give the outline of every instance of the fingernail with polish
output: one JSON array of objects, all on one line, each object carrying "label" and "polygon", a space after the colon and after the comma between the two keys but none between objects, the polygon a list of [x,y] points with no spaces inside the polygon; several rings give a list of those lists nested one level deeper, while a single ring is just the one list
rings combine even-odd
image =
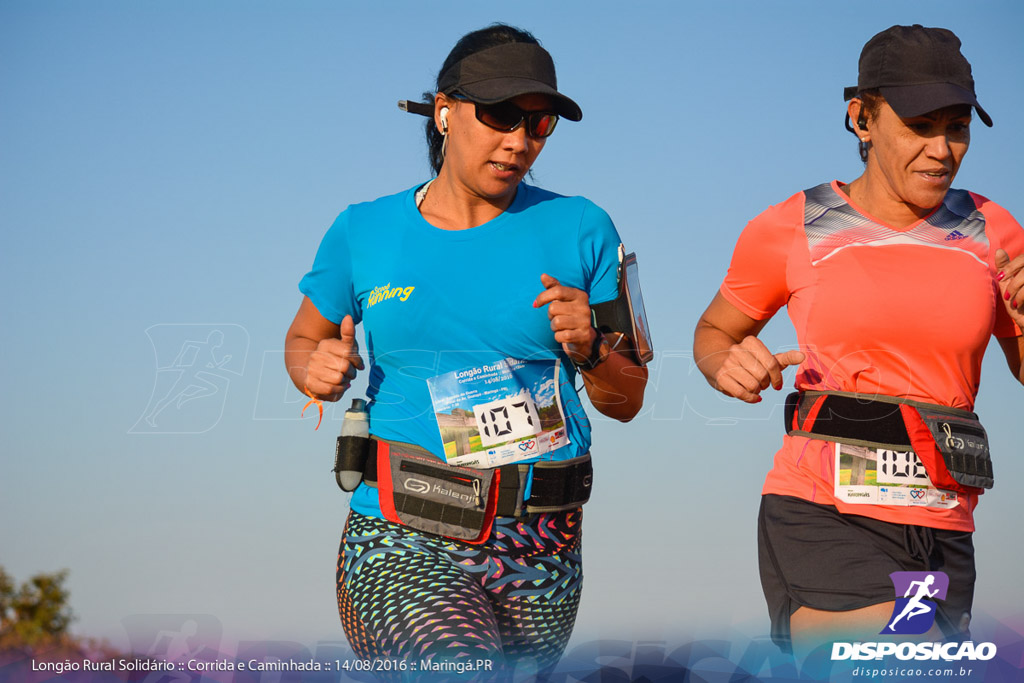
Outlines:
[{"label": "fingernail with polish", "polygon": [[996,278],[997,281],[1001,281],[1005,276],[1005,272],[1001,271],[997,273]]}]

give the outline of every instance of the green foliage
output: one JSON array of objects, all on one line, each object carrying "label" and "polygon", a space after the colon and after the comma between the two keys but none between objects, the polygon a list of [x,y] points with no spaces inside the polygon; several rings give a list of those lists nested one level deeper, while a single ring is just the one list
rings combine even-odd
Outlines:
[{"label": "green foliage", "polygon": [[25,646],[32,647],[64,638],[74,617],[69,604],[69,592],[64,586],[68,573],[67,569],[49,574],[43,573],[36,574],[16,589],[14,579],[0,566],[0,646]]},{"label": "green foliage", "polygon": [[15,590],[14,581],[2,566],[0,566],[0,632],[2,632],[7,622],[8,615],[13,606],[13,598]]}]

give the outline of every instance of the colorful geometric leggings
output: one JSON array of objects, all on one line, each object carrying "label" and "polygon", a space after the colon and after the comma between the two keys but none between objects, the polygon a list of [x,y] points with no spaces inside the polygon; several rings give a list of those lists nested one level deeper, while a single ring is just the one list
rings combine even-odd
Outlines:
[{"label": "colorful geometric leggings", "polygon": [[[524,519],[496,517],[489,540],[474,546],[353,512],[349,516],[339,555],[337,582],[339,612],[346,635],[356,655],[363,659],[382,658],[410,663],[431,660],[448,662],[488,660],[494,662],[493,678],[551,669],[559,660],[573,629],[582,588],[581,529],[582,511],[535,514]],[[398,674],[384,677],[396,680],[420,677]]]}]

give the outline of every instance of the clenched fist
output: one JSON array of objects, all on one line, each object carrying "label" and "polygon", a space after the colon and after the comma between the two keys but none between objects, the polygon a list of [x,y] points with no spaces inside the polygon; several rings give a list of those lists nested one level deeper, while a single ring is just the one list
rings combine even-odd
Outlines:
[{"label": "clenched fist", "polygon": [[305,371],[305,389],[319,400],[337,401],[349,387],[357,372],[364,368],[355,337],[355,324],[350,316],[345,316],[340,325],[340,336],[336,338],[327,338],[320,340],[316,348],[309,357]]}]

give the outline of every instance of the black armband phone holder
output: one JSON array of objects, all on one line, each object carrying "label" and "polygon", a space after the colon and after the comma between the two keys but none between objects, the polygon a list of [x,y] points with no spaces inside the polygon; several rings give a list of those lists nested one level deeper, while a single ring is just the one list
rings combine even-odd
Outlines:
[{"label": "black armband phone holder", "polygon": [[603,333],[617,333],[626,336],[630,342],[634,359],[639,365],[646,365],[653,357],[653,343],[644,308],[638,270],[636,253],[625,254],[624,246],[619,244],[618,294],[615,299],[591,306],[594,328]]}]

